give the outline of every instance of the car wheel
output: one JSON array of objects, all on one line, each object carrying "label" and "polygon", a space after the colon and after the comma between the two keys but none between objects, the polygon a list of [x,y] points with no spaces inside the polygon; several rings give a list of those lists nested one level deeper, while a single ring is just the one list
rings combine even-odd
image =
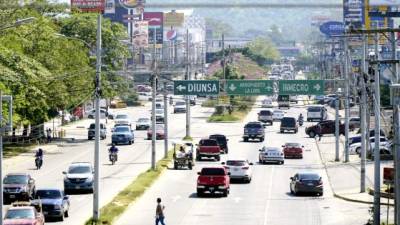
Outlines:
[{"label": "car wheel", "polygon": [[92,140],[93,138],[92,137],[88,137],[88,140]]},{"label": "car wheel", "polygon": [[200,156],[196,156],[196,161],[200,161],[201,159],[201,157]]},{"label": "car wheel", "polygon": [[263,142],[264,140],[264,138],[260,138],[260,142]]},{"label": "car wheel", "polygon": [[294,193],[291,187],[291,184],[290,186],[290,192],[293,196]]},{"label": "car wheel", "polygon": [[284,130],[280,130],[280,133],[284,133]]},{"label": "car wheel", "polygon": [[315,133],[314,131],[310,131],[309,133],[309,137],[312,138],[314,138],[316,134]]},{"label": "car wheel", "polygon": [[64,213],[64,217],[69,217],[69,213],[67,209]]},{"label": "car wheel", "polygon": [[361,148],[359,147],[357,148],[356,149],[356,153],[359,154],[361,153]]},{"label": "car wheel", "polygon": [[323,191],[319,193],[319,196],[323,196]]},{"label": "car wheel", "polygon": [[244,142],[248,142],[248,138],[244,138],[243,142],[244,140]]},{"label": "car wheel", "polygon": [[177,170],[178,168],[177,162],[176,164],[174,161],[174,169]]},{"label": "car wheel", "polygon": [[127,143],[130,145],[132,145],[132,141],[131,140]]},{"label": "car wheel", "polygon": [[283,165],[284,164],[284,160],[283,162],[282,160],[280,164]]},{"label": "car wheel", "polygon": [[218,161],[220,161],[220,156],[217,156],[214,158]]},{"label": "car wheel", "polygon": [[193,163],[189,162],[188,165],[189,170],[192,170],[193,165],[191,164]]},{"label": "car wheel", "polygon": [[64,214],[63,214],[59,217],[59,221],[64,221]]},{"label": "car wheel", "polygon": [[202,197],[204,194],[205,193],[201,190],[197,190],[197,195],[198,197]]},{"label": "car wheel", "polygon": [[223,197],[227,197],[228,195],[228,190],[224,190],[226,191],[223,191]]}]

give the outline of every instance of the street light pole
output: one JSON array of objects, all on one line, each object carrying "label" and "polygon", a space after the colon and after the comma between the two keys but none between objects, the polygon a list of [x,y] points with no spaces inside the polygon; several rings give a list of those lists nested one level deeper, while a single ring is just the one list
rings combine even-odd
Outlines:
[{"label": "street light pole", "polygon": [[[191,133],[190,114],[190,96],[185,96],[186,100],[186,137],[191,137]],[[186,80],[190,80],[191,79],[190,74],[190,65],[189,46],[189,31],[187,28],[186,33]]]},{"label": "street light pole", "polygon": [[153,35],[153,65],[152,86],[152,110],[151,115],[152,113],[152,139],[151,150],[152,148],[151,155],[151,169],[154,170],[156,169],[156,116],[155,112],[156,108],[155,105],[156,101],[157,81],[157,69],[156,48],[156,28],[154,28]]},{"label": "street light pole", "polygon": [[344,54],[345,58],[344,65],[345,87],[345,97],[346,95],[345,102],[345,158],[344,162],[349,162],[349,116],[350,112],[349,105],[350,97],[349,82],[350,84],[348,65],[348,58],[349,54],[348,49],[348,44],[347,39],[348,38],[344,37]]},{"label": "street light pole", "polygon": [[338,96],[335,100],[335,161],[339,161],[339,140],[340,136],[339,129],[339,98]]},{"label": "street light pole", "polygon": [[168,144],[169,140],[168,127],[168,103],[167,86],[167,82],[164,82],[164,158],[167,158],[168,156]]},{"label": "street light pole", "polygon": [[362,67],[361,72],[362,70],[361,83],[361,98],[360,109],[361,113],[360,117],[361,135],[361,149],[360,176],[360,193],[364,193],[366,189],[365,185],[366,177],[366,106],[367,103],[366,98],[366,87],[364,79],[364,75],[367,71],[366,66],[366,60],[367,44],[366,35],[362,34],[363,49],[362,50]]},{"label": "street light pole", "polygon": [[100,177],[100,103],[101,87],[100,83],[101,79],[101,54],[102,50],[101,43],[102,43],[101,36],[101,19],[102,17],[100,13],[97,18],[97,39],[96,62],[96,74],[95,83],[96,87],[95,92],[95,141],[94,164],[94,169],[95,167],[94,176],[93,209],[93,220],[98,221],[100,217],[99,204],[100,187],[99,183]]}]

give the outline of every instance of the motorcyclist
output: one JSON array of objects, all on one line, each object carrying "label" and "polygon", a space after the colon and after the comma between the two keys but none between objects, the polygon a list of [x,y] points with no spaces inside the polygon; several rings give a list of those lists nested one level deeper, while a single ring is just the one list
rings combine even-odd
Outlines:
[{"label": "motorcyclist", "polygon": [[43,157],[43,151],[40,147],[36,152],[35,154],[35,158],[39,158],[42,159]]},{"label": "motorcyclist", "polygon": [[115,154],[116,160],[117,162],[117,157],[118,149],[115,145],[115,143],[112,143],[112,145],[109,149],[109,158],[111,162],[111,155],[114,154]]},{"label": "motorcyclist", "polygon": [[298,120],[299,124],[302,125],[303,123],[303,119],[304,121],[303,115],[300,113]]}]

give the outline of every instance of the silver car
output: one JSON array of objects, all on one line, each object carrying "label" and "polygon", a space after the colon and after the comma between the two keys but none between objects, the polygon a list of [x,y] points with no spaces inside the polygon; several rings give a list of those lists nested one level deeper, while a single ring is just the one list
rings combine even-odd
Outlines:
[{"label": "silver car", "polygon": [[63,172],[64,176],[65,174],[64,181],[64,190],[66,193],[72,191],[88,191],[93,194],[93,175],[94,171],[93,168],[89,162],[74,162],[69,165],[68,170]]},{"label": "silver car", "polygon": [[280,149],[276,147],[265,147],[265,146],[259,150],[259,162],[260,164],[269,163],[273,163],[284,164],[284,155],[281,149]]}]

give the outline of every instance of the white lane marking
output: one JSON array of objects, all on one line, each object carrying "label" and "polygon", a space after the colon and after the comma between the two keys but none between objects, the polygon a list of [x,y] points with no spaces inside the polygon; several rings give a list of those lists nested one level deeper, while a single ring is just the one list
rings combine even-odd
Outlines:
[{"label": "white lane marking", "polygon": [[242,199],[241,197],[235,197],[234,199],[235,203],[239,203]]},{"label": "white lane marking", "polygon": [[271,200],[270,201],[271,197],[272,191],[273,178],[275,166],[272,166],[270,180],[269,178],[268,192],[266,205],[264,215],[264,223],[262,224],[266,225],[267,224],[269,208]]},{"label": "white lane marking", "polygon": [[175,202],[177,202],[180,198],[181,200],[181,196],[179,195],[172,197],[172,201]]}]

